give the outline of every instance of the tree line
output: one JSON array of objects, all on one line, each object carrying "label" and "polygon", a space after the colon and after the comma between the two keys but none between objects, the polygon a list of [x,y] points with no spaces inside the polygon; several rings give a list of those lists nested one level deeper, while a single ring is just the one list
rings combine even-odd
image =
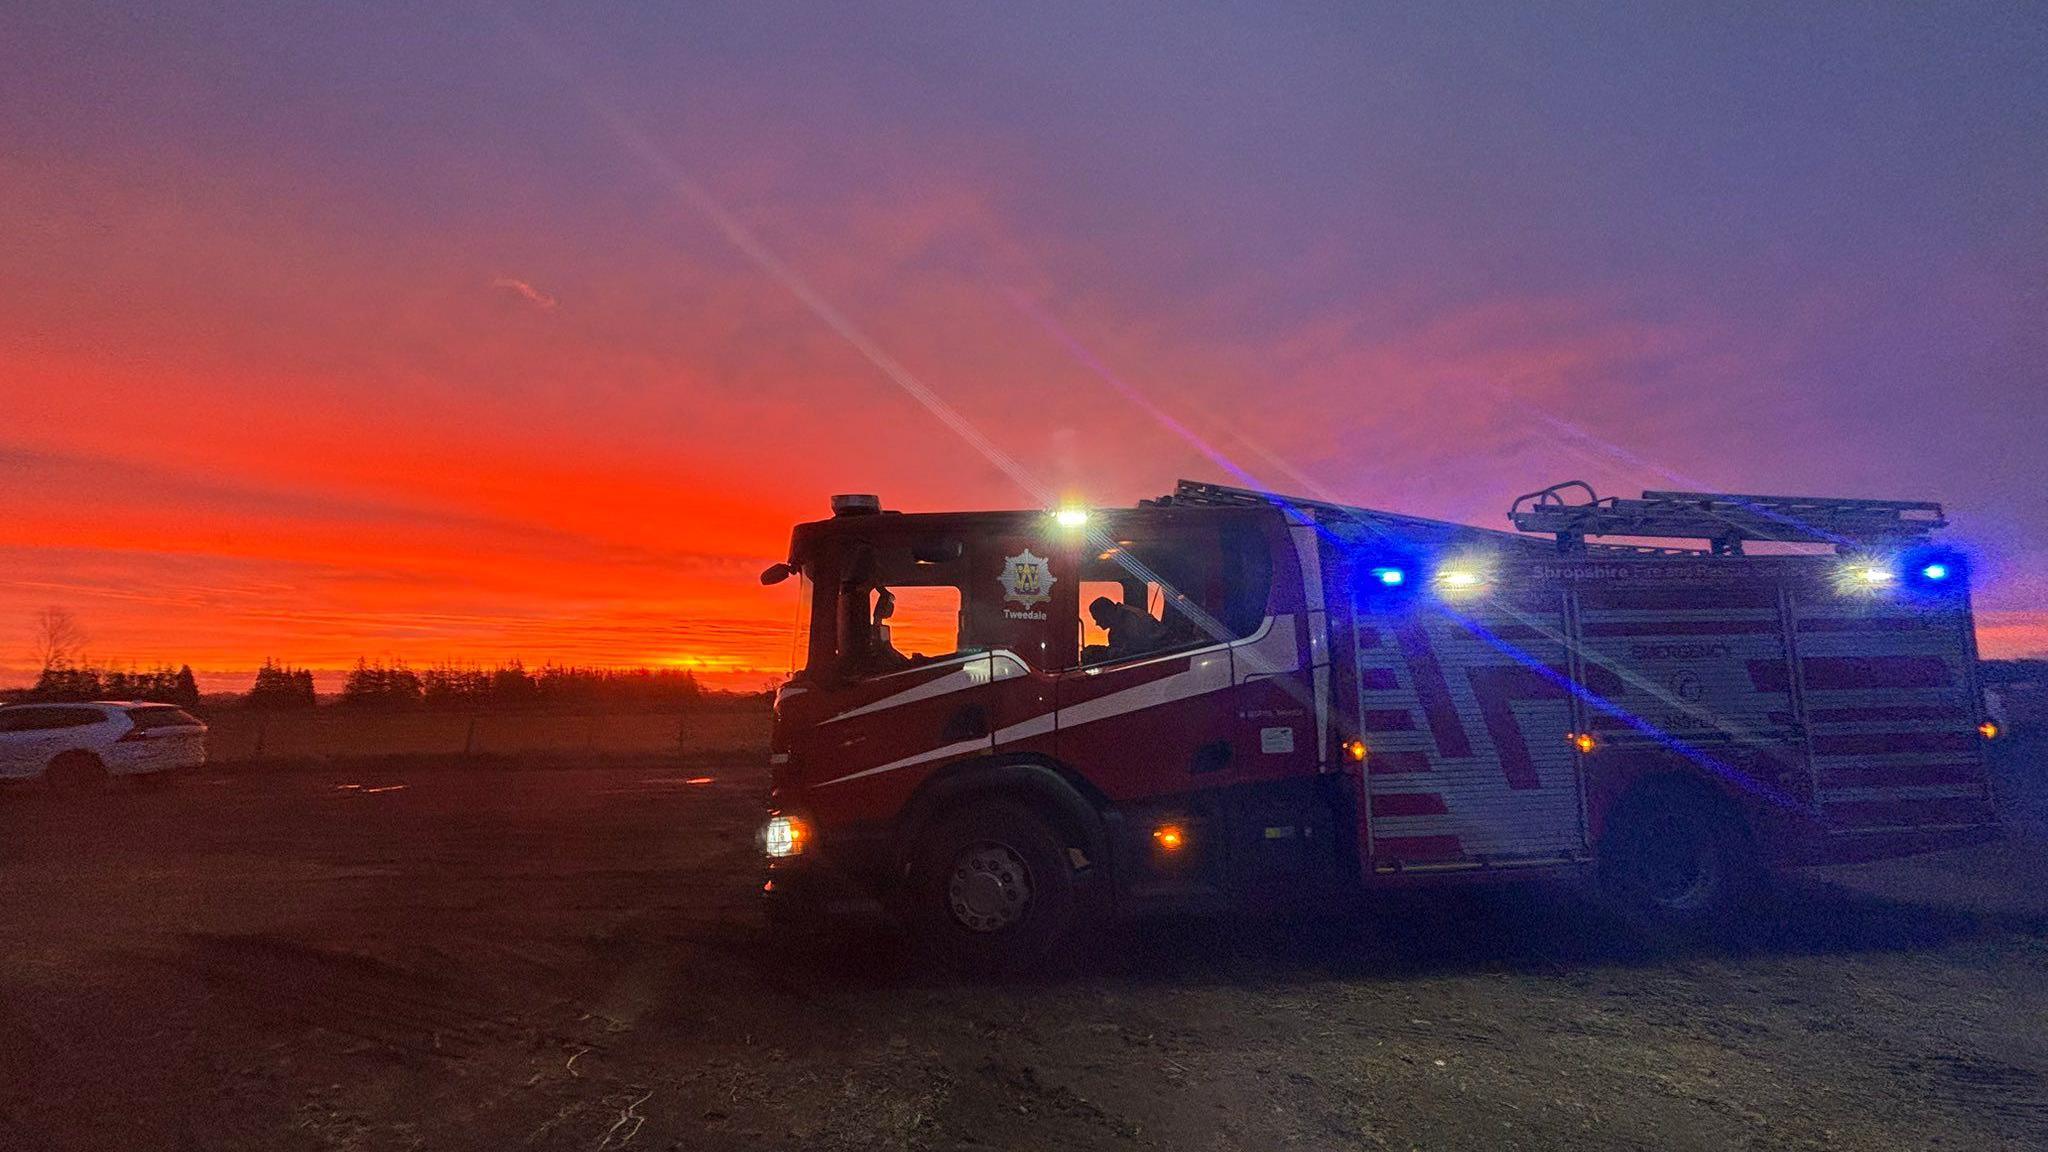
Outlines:
[{"label": "tree line", "polygon": [[[380,708],[443,707],[510,709],[561,706],[622,705],[669,707],[699,703],[705,695],[692,673],[677,669],[584,667],[549,663],[531,672],[518,660],[494,667],[443,663],[416,672],[403,661],[388,662],[359,659],[344,681],[338,702],[344,706]],[[88,635],[70,610],[52,605],[35,615],[35,654],[41,673],[28,690],[0,690],[0,699],[67,702],[120,699],[169,703],[196,709],[202,701],[191,667],[122,670],[92,665],[84,656]],[[267,658],[239,703],[263,710],[311,709],[319,704],[313,672]]]},{"label": "tree line", "polygon": [[[345,679],[336,703],[343,707],[389,709],[428,708],[499,709],[508,710],[579,706],[680,707],[700,702],[706,695],[691,673],[679,670],[590,668],[549,664],[531,672],[518,661],[495,667],[440,664],[416,672],[404,662],[360,661]],[[43,669],[32,688],[0,694],[0,699],[43,702],[127,700],[167,703],[191,709],[201,708],[201,696],[191,667],[122,670],[68,664]],[[314,708],[320,703],[312,671],[267,659],[237,702],[254,710],[279,711]]]},{"label": "tree line", "polygon": [[[598,668],[548,664],[530,672],[519,660],[488,668],[479,665],[439,664],[417,671],[404,662],[359,661],[345,679],[337,702],[343,707],[513,709],[595,705],[683,706],[699,702],[705,694],[693,675],[683,670],[640,668]],[[264,696],[288,707],[309,707],[313,704],[310,675],[300,670],[279,667],[269,675],[274,688]],[[259,672],[258,691],[264,687],[264,672]],[[290,683],[289,702],[283,685]],[[258,704],[253,690],[249,703]]]},{"label": "tree line", "polygon": [[2000,686],[2018,684],[2048,684],[2048,658],[2010,658],[2006,659],[1987,659],[1979,661],[1980,681],[1987,686]]},{"label": "tree line", "polygon": [[128,700],[170,704],[195,709],[201,701],[195,676],[188,664],[174,669],[164,664],[145,670],[94,665],[83,657],[88,634],[69,610],[52,606],[34,617],[35,657],[41,670],[31,688],[0,693],[0,702],[9,699],[57,702],[80,702],[98,700]]},{"label": "tree line", "polygon": [[190,709],[200,706],[200,694],[193,672],[188,665],[173,669],[163,666],[147,670],[124,670],[65,664],[43,668],[35,684],[21,697],[28,700],[56,702],[79,702],[97,700],[126,700],[170,704]]}]

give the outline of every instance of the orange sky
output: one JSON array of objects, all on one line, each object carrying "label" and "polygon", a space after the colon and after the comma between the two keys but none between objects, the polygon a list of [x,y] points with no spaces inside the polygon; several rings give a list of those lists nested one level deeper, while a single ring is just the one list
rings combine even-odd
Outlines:
[{"label": "orange sky", "polygon": [[733,10],[477,27],[408,9],[122,23],[49,5],[0,58],[0,683],[26,677],[33,615],[48,604],[74,611],[103,662],[188,662],[225,688],[267,656],[328,670],[369,658],[677,663],[723,686],[759,686],[787,669],[794,591],[754,582],[831,491],[874,491],[903,508],[1017,507],[1031,497],[708,217],[677,181],[695,180],[865,341],[938,395],[1043,489],[1115,504],[1162,492],[1180,475],[1228,479],[1149,403],[1267,484],[1497,527],[1513,494],[1576,475],[1607,491],[1686,486],[1943,499],[1981,561],[1980,636],[1987,655],[2048,652],[2048,522],[2036,478],[2048,411],[2039,305],[2048,277],[2038,93],[2000,29],[1939,28],[1909,53],[1841,31],[1844,78],[1817,77],[1764,27],[1725,42],[1666,28],[1655,49],[1695,78],[1691,96],[1651,82],[1636,54],[1530,29],[1510,61],[1472,29],[1179,26],[981,27],[966,13],[891,30]]}]

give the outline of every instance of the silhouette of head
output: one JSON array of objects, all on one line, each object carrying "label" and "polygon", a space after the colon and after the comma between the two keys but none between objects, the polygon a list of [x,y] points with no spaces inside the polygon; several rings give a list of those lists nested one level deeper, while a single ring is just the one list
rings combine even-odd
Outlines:
[{"label": "silhouette of head", "polygon": [[1120,615],[1120,604],[1105,596],[1094,599],[1089,606],[1089,614],[1099,628],[1107,629],[1117,622]]}]

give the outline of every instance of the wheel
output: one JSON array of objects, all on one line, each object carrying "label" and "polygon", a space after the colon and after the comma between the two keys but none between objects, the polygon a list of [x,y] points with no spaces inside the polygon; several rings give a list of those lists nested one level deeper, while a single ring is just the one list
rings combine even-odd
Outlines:
[{"label": "wheel", "polygon": [[1005,804],[972,807],[942,819],[929,834],[913,862],[907,893],[909,918],[921,941],[951,966],[978,971],[1014,971],[1044,957],[1066,932],[1073,918],[1075,900],[1073,868],[1065,842],[1048,826],[1029,812]]},{"label": "wheel", "polygon": [[1600,883],[1608,904],[1636,929],[1654,938],[1683,939],[1716,933],[1732,926],[1758,888],[1759,872],[1747,830],[1724,802],[1681,788],[1657,788],[1624,800],[1611,819],[1599,853]]},{"label": "wheel", "polygon": [[90,752],[74,751],[64,753],[55,758],[45,770],[44,779],[47,787],[56,794],[67,796],[80,796],[94,794],[104,790],[108,782],[108,773],[99,758]]}]

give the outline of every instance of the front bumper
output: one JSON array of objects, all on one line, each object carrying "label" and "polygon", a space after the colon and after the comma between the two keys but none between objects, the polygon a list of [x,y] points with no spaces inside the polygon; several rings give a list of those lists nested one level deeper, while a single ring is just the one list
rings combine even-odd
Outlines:
[{"label": "front bumper", "polygon": [[766,858],[761,895],[771,921],[794,923],[824,915],[872,912],[881,908],[889,879],[883,839],[862,835],[858,832],[838,832],[810,844],[800,855]]}]

